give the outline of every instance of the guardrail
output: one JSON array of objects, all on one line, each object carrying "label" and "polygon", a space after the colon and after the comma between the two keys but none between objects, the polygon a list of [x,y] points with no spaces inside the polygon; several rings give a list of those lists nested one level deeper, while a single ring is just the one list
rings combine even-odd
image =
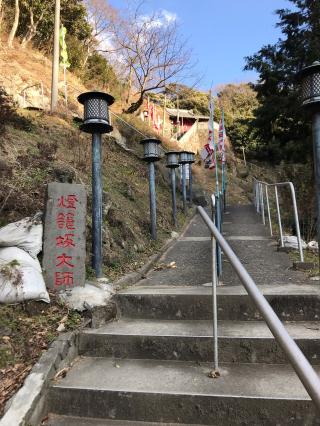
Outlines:
[{"label": "guardrail", "polygon": [[274,188],[276,208],[277,212],[277,217],[280,239],[280,244],[282,248],[284,246],[283,233],[279,200],[278,192],[278,188],[288,186],[290,190],[292,201],[293,213],[294,217],[299,253],[301,263],[304,261],[304,257],[303,253],[302,244],[299,221],[296,197],[294,186],[292,182],[287,182],[269,183],[262,181],[260,181],[253,177],[253,187],[254,203],[257,213],[261,214],[263,224],[266,225],[265,214],[265,205],[264,198],[266,198],[266,202],[270,235],[273,236],[272,222],[271,217],[269,197],[269,193],[268,188]]},{"label": "guardrail", "polygon": [[26,91],[31,88],[36,87],[40,87],[41,96],[42,100],[42,109],[45,110],[44,93],[44,86],[42,82],[38,82],[40,83],[33,84],[26,87],[21,90],[21,94],[23,97],[23,108],[26,108]]},{"label": "guardrail", "polygon": [[212,297],[213,311],[214,365],[215,370],[218,370],[218,363],[217,310],[217,287],[218,281],[216,257],[216,247],[218,244],[234,269],[246,290],[252,299],[276,340],[281,347],[305,388],[318,409],[320,410],[320,380],[317,374],[298,346],[288,333],[286,329],[274,311],[236,255],[203,208],[199,206],[197,208],[200,215],[210,231],[211,235],[212,263]]}]

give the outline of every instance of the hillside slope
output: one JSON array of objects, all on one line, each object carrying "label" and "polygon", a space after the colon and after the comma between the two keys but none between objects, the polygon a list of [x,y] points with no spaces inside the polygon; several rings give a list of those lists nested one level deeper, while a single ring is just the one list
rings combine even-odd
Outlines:
[{"label": "hillside slope", "polygon": [[[6,131],[0,135],[0,174],[2,181],[0,192],[0,224],[4,224],[44,209],[46,183],[54,180],[69,179],[86,185],[89,198],[88,209],[88,252],[90,248],[91,147],[90,136],[79,131],[78,126],[73,120],[74,115],[82,116],[82,109],[77,100],[78,94],[87,90],[77,77],[68,72],[68,83],[69,99],[68,108],[64,107],[63,90],[59,90],[59,106],[57,114],[51,115],[46,111],[19,109],[18,113],[25,118],[23,125],[10,124],[6,125]],[[139,157],[141,150],[138,142],[144,137],[118,120],[113,124],[121,130],[115,132],[137,155],[123,149],[111,135],[104,135],[103,152],[104,226],[104,255],[105,273],[112,279],[129,269],[134,269],[171,234],[171,212],[169,207],[170,191],[165,177],[168,171],[160,165],[157,177],[159,243],[155,243],[150,240],[149,229],[149,203],[147,166]],[[21,49],[18,44],[12,49],[7,49],[4,44],[0,49],[0,84],[21,105],[21,95],[23,88],[42,82],[45,95],[49,100],[51,76],[51,61],[40,52],[33,49]],[[121,105],[116,102],[113,107],[113,111],[121,111]],[[37,88],[27,94],[37,99]],[[142,126],[141,130],[151,132]]]},{"label": "hillside slope", "polygon": [[[28,118],[30,126],[28,130],[21,130],[8,125],[5,134],[0,136],[0,174],[2,183],[0,191],[0,224],[5,224],[44,209],[46,183],[56,180],[72,180],[86,185],[89,199],[88,224],[88,238],[90,238],[91,219],[90,215],[91,197],[91,145],[90,136],[81,133],[73,123],[71,119],[48,115],[41,112],[30,111],[23,114]],[[172,230],[169,187],[166,178],[166,169],[162,166],[157,167],[157,190],[159,242],[155,243],[150,240],[149,231],[149,202],[147,165],[135,155],[123,149],[113,138],[105,135],[103,146],[104,231],[104,256],[105,272],[111,279],[128,270],[137,268],[147,255],[153,252],[163,240],[170,236]]]},{"label": "hillside slope", "polygon": [[[78,124],[73,121],[74,115],[81,116],[82,111],[77,99],[78,94],[87,90],[77,77],[68,72],[69,92],[69,108],[64,107],[63,90],[59,92],[59,112],[52,116],[46,111],[20,109],[19,114],[26,118],[22,127],[13,123],[6,126],[6,132],[0,135],[0,174],[2,181],[0,192],[0,225],[34,213],[44,208],[46,184],[54,180],[68,179],[86,185],[89,197],[88,210],[88,237],[90,239],[91,149],[91,137],[79,131]],[[139,128],[140,134],[122,121],[114,118],[115,132],[104,136],[103,153],[104,205],[104,255],[105,273],[112,279],[129,270],[134,269],[170,235],[172,230],[171,213],[171,199],[167,170],[161,162],[157,164],[157,183],[159,240],[157,244],[150,240],[149,227],[149,203],[147,165],[138,157],[142,155],[139,141],[143,138],[142,134],[159,137],[135,116],[122,116],[132,125]],[[0,48],[0,72],[2,76],[1,86],[19,102],[23,87],[42,82],[46,96],[50,95],[51,63],[41,52],[31,49],[22,49],[17,45],[15,49]],[[201,185],[212,193],[211,180],[212,171],[205,170],[201,165],[195,165],[195,175]],[[163,140],[165,147],[169,149],[177,148],[177,143]],[[120,112],[122,106],[118,101],[112,107],[113,112]],[[126,150],[116,141],[122,141],[131,151]],[[185,221],[180,213],[180,225]],[[88,270],[90,273],[90,263],[88,254]],[[88,249],[91,242],[88,238]]]},{"label": "hillside slope", "polygon": [[[13,96],[14,100],[18,102],[19,106],[23,107],[24,92],[25,92],[26,104],[32,106],[42,106],[41,89],[40,85],[43,85],[44,102],[45,108],[49,110],[51,83],[51,60],[39,51],[31,48],[22,49],[19,43],[15,41],[14,49],[8,49],[5,43],[0,43],[0,84],[5,87],[7,93]],[[59,82],[60,110],[64,112],[79,111],[79,107],[76,98],[78,94],[86,90],[84,86],[76,76],[67,71],[69,102],[67,111],[62,98],[64,91],[62,70],[60,70]]]}]

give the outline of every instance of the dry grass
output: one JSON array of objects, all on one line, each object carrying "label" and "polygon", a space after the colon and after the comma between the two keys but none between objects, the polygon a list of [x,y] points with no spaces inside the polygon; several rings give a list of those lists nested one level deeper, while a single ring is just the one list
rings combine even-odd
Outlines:
[{"label": "dry grass", "polygon": [[14,306],[0,306],[0,332],[1,336],[0,343],[0,418],[3,413],[4,407],[6,402],[22,385],[33,365],[39,358],[58,334],[57,327],[62,323],[67,331],[80,327],[84,320],[78,313],[68,311],[67,307],[56,303],[54,295],[51,294],[51,304],[48,305],[43,302],[30,302]]},{"label": "dry grass", "polygon": [[[45,96],[50,97],[51,85],[51,58],[49,58],[37,50],[30,48],[22,49],[19,43],[15,40],[14,48],[8,49],[5,43],[0,44],[0,82],[6,89],[9,93],[14,95],[21,92],[22,88],[43,82]],[[75,75],[67,71],[68,90],[70,107],[76,112],[81,110],[76,98],[82,92],[86,91],[85,87]],[[60,108],[64,111],[63,94],[63,75],[61,69],[59,77]]]}]

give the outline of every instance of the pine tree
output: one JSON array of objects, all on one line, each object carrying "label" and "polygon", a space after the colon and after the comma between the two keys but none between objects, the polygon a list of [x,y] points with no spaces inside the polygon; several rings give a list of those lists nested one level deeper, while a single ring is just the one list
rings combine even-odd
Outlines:
[{"label": "pine tree", "polygon": [[280,9],[275,12],[280,17],[277,26],[281,28],[282,38],[274,45],[265,45],[255,54],[246,58],[246,70],[256,70],[259,74],[259,81],[255,86],[261,106],[256,110],[256,117],[253,122],[254,130],[260,142],[264,154],[272,160],[286,159],[296,161],[304,161],[311,152],[311,142],[306,144],[306,140],[310,138],[310,129],[305,123],[300,105],[298,86],[296,79],[297,72],[314,61],[320,59],[320,0],[290,0],[293,6],[293,10],[285,9]]}]

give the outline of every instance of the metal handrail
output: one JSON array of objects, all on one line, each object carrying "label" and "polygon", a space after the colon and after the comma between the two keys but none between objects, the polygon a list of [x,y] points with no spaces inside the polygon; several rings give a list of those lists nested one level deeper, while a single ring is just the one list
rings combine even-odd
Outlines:
[{"label": "metal handrail", "polygon": [[249,295],[250,295],[257,308],[267,324],[271,332],[282,349],[288,358],[291,364],[308,393],[318,409],[320,410],[320,380],[317,374],[296,343],[291,337],[284,326],[243,265],[203,208],[198,205],[197,209],[206,225],[210,230],[213,242],[212,247],[212,274],[213,296],[213,304],[214,310],[213,315],[214,327],[214,339],[215,369],[218,369],[218,349],[217,326],[217,297],[216,292],[217,280],[216,259],[215,254],[216,246],[215,242],[217,242],[230,262]]},{"label": "metal handrail", "polygon": [[275,193],[275,197],[277,213],[277,218],[279,230],[280,239],[280,243],[281,247],[284,247],[283,232],[282,227],[281,216],[278,193],[278,187],[289,186],[291,194],[295,224],[298,245],[300,260],[302,263],[304,260],[304,256],[303,252],[299,221],[298,213],[295,190],[293,183],[289,181],[285,182],[269,183],[262,181],[260,181],[253,177],[253,182],[254,186],[253,190],[254,196],[254,204],[256,208],[256,211],[262,215],[262,221],[265,226],[265,212],[264,193],[265,193],[269,226],[271,237],[273,234],[272,224],[269,200],[269,195],[268,188],[273,186]]}]

